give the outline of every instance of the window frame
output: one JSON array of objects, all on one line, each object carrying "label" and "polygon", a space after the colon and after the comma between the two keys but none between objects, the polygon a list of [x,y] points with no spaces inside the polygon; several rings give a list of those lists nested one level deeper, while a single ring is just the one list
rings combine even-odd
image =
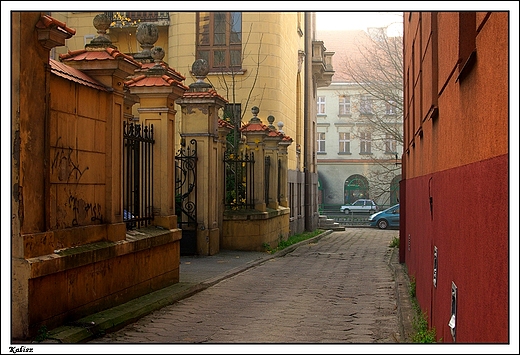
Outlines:
[{"label": "window frame", "polygon": [[[326,152],[326,141],[325,136],[326,138],[325,132],[317,132],[317,137],[316,142],[317,140],[317,146],[316,153],[321,154],[327,153]],[[322,147],[323,149],[323,150],[321,149]]]},{"label": "window frame", "polygon": [[348,95],[340,95],[339,97],[339,101],[338,114],[341,116],[346,116],[351,115],[351,105],[350,96]]},{"label": "window frame", "polygon": [[[317,99],[317,114],[320,115],[325,115],[326,113],[326,97],[324,96],[318,96]],[[322,107],[322,111],[321,109]]]},{"label": "window frame", "polygon": [[388,154],[396,154],[397,152],[397,141],[394,136],[390,134],[386,134],[385,139],[385,153]]},{"label": "window frame", "polygon": [[371,115],[374,113],[373,108],[373,100],[372,96],[368,95],[361,95],[360,99],[360,103],[359,110],[361,114],[367,115]]},{"label": "window frame", "polygon": [[360,154],[372,154],[371,145],[372,141],[371,134],[370,132],[361,132],[360,135]]},{"label": "window frame", "polygon": [[[351,154],[351,143],[350,132],[339,132],[339,154]],[[341,136],[344,135],[344,137]]]},{"label": "window frame", "polygon": [[[242,12],[206,12],[196,12],[196,59],[205,59],[208,63],[210,72],[230,72],[243,71],[242,66]],[[238,31],[233,31],[234,23],[232,20],[234,14],[239,14],[239,22],[235,22],[239,25]],[[216,52],[223,52],[222,66],[216,63],[217,57]],[[224,35],[224,43],[217,43],[217,34]],[[238,40],[232,43],[232,34],[237,34]],[[218,16],[225,16],[225,22],[221,21],[217,22]],[[238,54],[238,58],[234,60],[233,56]],[[224,32],[217,32],[220,28]]]}]

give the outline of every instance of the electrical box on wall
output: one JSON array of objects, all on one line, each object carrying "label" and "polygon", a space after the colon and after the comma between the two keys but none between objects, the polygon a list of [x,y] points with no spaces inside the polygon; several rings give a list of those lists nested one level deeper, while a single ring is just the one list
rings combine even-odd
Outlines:
[{"label": "electrical box on wall", "polygon": [[452,280],[451,299],[451,316],[448,324],[450,328],[451,333],[454,343],[456,340],[456,324],[457,302],[457,287],[453,281]]}]

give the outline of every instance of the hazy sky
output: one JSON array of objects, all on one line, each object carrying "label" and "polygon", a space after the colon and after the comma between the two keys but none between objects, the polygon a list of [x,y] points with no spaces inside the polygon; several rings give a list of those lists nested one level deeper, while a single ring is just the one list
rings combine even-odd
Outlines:
[{"label": "hazy sky", "polygon": [[402,35],[402,12],[316,12],[316,26],[317,30],[365,30],[369,27],[384,27],[393,24],[389,28],[389,32],[399,31]]}]

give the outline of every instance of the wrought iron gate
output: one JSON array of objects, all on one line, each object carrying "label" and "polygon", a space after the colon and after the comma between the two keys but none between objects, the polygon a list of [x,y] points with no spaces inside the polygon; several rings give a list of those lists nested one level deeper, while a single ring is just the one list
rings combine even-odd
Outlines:
[{"label": "wrought iron gate", "polygon": [[175,208],[178,221],[178,225],[182,230],[182,238],[180,244],[180,255],[193,255],[197,254],[197,233],[196,192],[197,141],[193,138],[187,147],[185,141],[181,141],[181,147],[175,157]]},{"label": "wrought iron gate", "polygon": [[147,127],[140,124],[123,122],[123,205],[124,211],[123,218],[128,229],[143,227],[149,224],[153,218],[153,146],[154,142],[153,133],[153,125]]}]

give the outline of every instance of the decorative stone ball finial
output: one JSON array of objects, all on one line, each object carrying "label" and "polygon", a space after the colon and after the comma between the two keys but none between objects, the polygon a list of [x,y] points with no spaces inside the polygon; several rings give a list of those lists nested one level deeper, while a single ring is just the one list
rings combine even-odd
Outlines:
[{"label": "decorative stone ball finial", "polygon": [[197,78],[197,82],[203,82],[209,72],[209,65],[207,61],[203,59],[197,59],[192,65],[192,71],[193,75]]},{"label": "decorative stone ball finial", "polygon": [[269,123],[268,128],[269,126],[269,128],[274,130],[275,128],[273,124],[273,123],[275,119],[275,117],[271,115],[270,114],[267,118],[267,119]]},{"label": "decorative stone ball finial", "polygon": [[97,31],[98,35],[98,36],[91,41],[91,43],[111,43],[110,39],[107,37],[106,32],[109,27],[110,27],[111,21],[111,20],[106,14],[102,13],[95,16],[93,20],[93,24]]},{"label": "decorative stone ball finial", "polygon": [[151,23],[141,23],[138,27],[136,31],[136,38],[143,50],[138,57],[140,58],[151,57],[151,49],[158,38],[159,34],[158,28],[155,24]]},{"label": "decorative stone ball finial", "polygon": [[278,125],[278,130],[280,133],[284,133],[282,129],[284,125],[284,124],[281,120],[279,123],[278,121],[277,127]]},{"label": "decorative stone ball finial", "polygon": [[159,67],[165,55],[165,52],[162,47],[158,46],[155,46],[151,51],[151,55],[154,60],[156,68],[157,67]]},{"label": "decorative stone ball finial", "polygon": [[257,106],[253,106],[251,109],[253,116],[250,121],[250,122],[254,122],[256,123],[260,122],[260,120],[257,116],[259,112],[259,108]]},{"label": "decorative stone ball finial", "polygon": [[193,91],[199,91],[203,92],[208,90],[212,88],[212,87],[209,83],[203,82],[209,72],[209,65],[207,61],[203,59],[197,59],[192,65],[192,73],[195,77],[197,79],[195,83],[190,84],[190,89]]}]

